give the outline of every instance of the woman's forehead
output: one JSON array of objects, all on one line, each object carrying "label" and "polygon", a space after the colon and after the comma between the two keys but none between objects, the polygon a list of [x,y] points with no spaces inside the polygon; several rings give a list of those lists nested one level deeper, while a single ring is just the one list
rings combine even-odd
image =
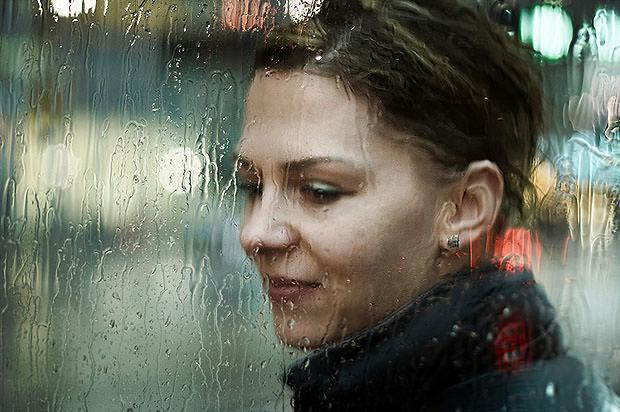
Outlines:
[{"label": "woman's forehead", "polygon": [[339,88],[334,80],[324,76],[299,72],[285,74],[273,75],[258,74],[248,94],[243,135],[238,146],[238,152],[248,158],[277,157],[296,157],[300,158],[323,157],[333,157],[346,158],[364,156],[364,146],[372,145],[369,138],[372,123],[368,106],[360,99],[347,95],[343,89]]},{"label": "woman's forehead", "polygon": [[265,121],[274,116],[280,118],[287,116],[293,119],[302,119],[305,117],[322,117],[327,121],[335,115],[346,116],[353,119],[362,116],[370,117],[369,105],[360,98],[347,93],[334,77],[298,71],[283,71],[279,70],[269,72],[261,71],[257,73],[251,86],[246,101],[246,121]]}]

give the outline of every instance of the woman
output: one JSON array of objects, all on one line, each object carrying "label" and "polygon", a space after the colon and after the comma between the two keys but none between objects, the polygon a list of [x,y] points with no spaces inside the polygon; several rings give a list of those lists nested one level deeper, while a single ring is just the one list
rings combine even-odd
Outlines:
[{"label": "woman", "polygon": [[578,400],[584,411],[604,401],[602,385],[582,385],[583,367],[564,355],[552,308],[529,272],[509,273],[489,263],[492,238],[504,222],[527,218],[531,185],[528,179],[541,122],[541,99],[537,75],[523,51],[477,12],[454,1],[356,0],[328,2],[312,20],[273,34],[259,55],[257,71],[247,97],[246,126],[238,148],[238,177],[248,196],[240,243],[258,267],[271,302],[277,335],[287,345],[316,350],[286,371],[285,381],[293,389],[295,410],[498,410],[516,408],[572,410]]}]

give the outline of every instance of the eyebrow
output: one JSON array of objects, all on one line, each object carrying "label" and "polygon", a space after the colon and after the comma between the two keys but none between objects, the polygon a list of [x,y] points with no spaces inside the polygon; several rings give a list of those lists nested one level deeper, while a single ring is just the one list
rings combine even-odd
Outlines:
[{"label": "eyebrow", "polygon": [[[354,161],[348,159],[335,157],[315,156],[310,156],[288,161],[282,164],[281,165],[283,169],[296,171],[308,167],[310,167],[321,164],[331,164],[336,163],[343,164],[358,170],[364,170],[365,168]],[[249,167],[255,167],[255,162],[237,153],[233,153],[233,159],[237,162],[243,165],[247,165]]]}]

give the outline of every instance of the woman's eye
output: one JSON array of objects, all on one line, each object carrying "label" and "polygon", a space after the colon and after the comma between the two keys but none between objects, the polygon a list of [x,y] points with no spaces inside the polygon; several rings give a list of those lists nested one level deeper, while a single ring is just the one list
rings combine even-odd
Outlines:
[{"label": "woman's eye", "polygon": [[262,193],[262,184],[255,182],[239,181],[237,184],[237,188],[248,195],[253,197],[258,195],[259,197]]},{"label": "woman's eye", "polygon": [[338,187],[326,183],[320,182],[311,182],[301,185],[301,192],[304,197],[314,203],[323,204],[333,202],[339,200],[343,193]]}]

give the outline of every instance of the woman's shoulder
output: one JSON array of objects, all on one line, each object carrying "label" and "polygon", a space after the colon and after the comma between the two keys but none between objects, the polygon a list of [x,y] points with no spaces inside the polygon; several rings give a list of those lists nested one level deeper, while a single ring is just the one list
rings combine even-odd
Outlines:
[{"label": "woman's shoulder", "polygon": [[[578,361],[566,355],[552,305],[529,271],[517,272],[488,267],[483,269],[450,276],[377,325],[350,339],[318,350],[288,370],[285,380],[294,390],[297,410],[380,410],[387,406],[391,410],[419,410],[421,405],[428,405],[427,410],[469,410],[473,411],[518,410],[563,410],[568,411],[605,410],[590,405],[605,405],[607,389]],[[558,405],[555,409],[545,405]]]},{"label": "woman's shoulder", "polygon": [[447,388],[435,398],[429,400],[421,410],[444,411],[519,411],[616,412],[620,411],[620,400],[593,372],[580,361],[572,357],[564,355],[555,358],[540,361],[524,369],[509,372],[497,371],[480,375]]}]

